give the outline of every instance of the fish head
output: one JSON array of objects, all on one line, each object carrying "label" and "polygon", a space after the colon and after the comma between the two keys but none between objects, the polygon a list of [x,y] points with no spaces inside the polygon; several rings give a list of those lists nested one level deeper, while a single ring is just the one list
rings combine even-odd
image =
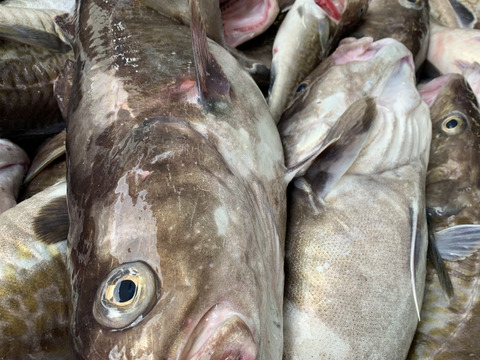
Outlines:
[{"label": "fish head", "polygon": [[[69,244],[69,272],[72,279],[72,309],[70,323],[75,357],[82,359],[128,358],[137,359],[227,359],[278,358],[281,354],[282,324],[284,207],[283,160],[279,136],[264,99],[252,80],[223,48],[201,36],[191,38],[190,29],[173,22],[146,8],[95,1],[95,16],[105,15],[104,44],[118,43],[105,51],[94,36],[86,33],[76,42],[81,58],[76,63],[78,95],[69,106],[67,149],[70,186],[68,200],[70,221]],[[90,7],[79,8],[78,22],[91,24]],[[119,55],[102,58],[103,53],[117,50],[123,54],[134,53],[128,62]],[[145,27],[151,28],[153,36],[145,35]],[[192,21],[193,35],[199,23]],[[191,46],[202,40],[202,46]]]},{"label": "fish head", "polygon": [[471,88],[462,75],[458,74],[447,74],[433,80],[420,88],[420,93],[429,103],[432,122],[432,142],[426,183],[427,201],[427,209],[436,222],[445,222],[447,218],[460,213],[464,208],[471,207],[472,197],[478,185],[478,168],[476,164],[478,160],[478,147],[480,132],[480,114],[476,97]]},{"label": "fish head", "polygon": [[314,157],[330,131],[342,113],[348,108],[350,104],[363,97],[378,97],[389,82],[397,76],[401,68],[411,69],[413,65],[412,57],[406,48],[393,39],[384,39],[374,42],[372,38],[366,37],[360,39],[348,38],[344,39],[332,55],[320,64],[298,87],[296,96],[290,105],[283,114],[278,126],[282,138],[285,154],[287,168],[291,169],[301,166]]}]

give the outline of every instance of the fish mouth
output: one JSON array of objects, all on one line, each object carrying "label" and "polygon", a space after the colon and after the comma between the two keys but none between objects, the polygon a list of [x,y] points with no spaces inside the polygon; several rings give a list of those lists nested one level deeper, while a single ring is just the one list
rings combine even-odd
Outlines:
[{"label": "fish mouth", "polygon": [[242,319],[241,315],[227,308],[221,304],[216,304],[205,313],[191,333],[180,355],[179,360],[255,360],[257,353],[257,349],[250,329]]},{"label": "fish mouth", "polygon": [[344,10],[345,9],[344,0],[315,0],[315,2],[328,16],[336,21],[339,21]]},{"label": "fish mouth", "polygon": [[231,47],[235,47],[241,44],[263,32],[272,24],[279,12],[277,1],[269,0],[220,0],[220,7],[222,15],[223,24],[226,44]]}]

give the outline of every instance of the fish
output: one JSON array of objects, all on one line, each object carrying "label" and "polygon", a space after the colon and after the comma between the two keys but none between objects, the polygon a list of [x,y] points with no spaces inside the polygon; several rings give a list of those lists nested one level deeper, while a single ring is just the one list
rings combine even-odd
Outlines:
[{"label": "fish", "polygon": [[366,12],[368,8],[368,0],[332,1],[320,2],[313,0],[297,0],[287,14],[278,31],[273,46],[273,55],[270,76],[270,85],[268,103],[274,119],[278,122],[283,111],[295,95],[295,90],[301,82],[323,59],[329,55],[331,49],[340,38],[341,33],[346,24],[352,26],[358,22]]},{"label": "fish", "polygon": [[0,214],[15,206],[18,194],[30,161],[28,156],[22,148],[7,139],[0,139]]},{"label": "fish", "polygon": [[470,4],[457,0],[430,0],[430,17],[443,26],[454,28],[473,28],[477,21],[477,17]]},{"label": "fish", "polygon": [[277,359],[281,358],[283,331],[283,257],[286,217],[286,187],[284,159],[280,137],[262,94],[252,79],[223,47],[207,39],[200,15],[201,4],[191,1],[191,24],[189,28],[137,2],[87,0],[77,3],[75,29],[89,29],[74,36],[75,63],[67,119],[66,139],[69,231],[67,245],[67,268],[71,288],[69,321],[73,356],[77,359],[133,358],[192,359]]},{"label": "fish", "polygon": [[384,38],[393,38],[403,43],[413,54],[416,69],[419,70],[426,58],[428,49],[429,39],[429,4],[428,0],[372,0],[369,4],[369,9],[362,21],[350,36],[358,37],[369,36],[377,40]]},{"label": "fish", "polygon": [[[68,336],[68,312],[66,256],[67,232],[55,226],[57,236],[64,237],[47,243],[39,238],[35,231],[36,223],[46,221],[52,225],[62,220],[62,214],[66,214],[66,183],[64,182],[49,188],[22,202],[0,215],[0,242],[2,251],[0,253],[0,358],[12,360],[37,359],[68,359],[70,350]],[[43,214],[44,207],[51,207],[52,203],[63,204],[63,210],[49,215]],[[49,219],[54,219],[53,224]]]},{"label": "fish", "polygon": [[[279,8],[277,0],[221,0],[217,1],[205,2],[205,6],[199,10],[202,12],[202,18],[209,20],[205,24],[207,36],[221,45],[225,45],[234,48],[242,44],[266,31],[274,21],[279,12]],[[186,25],[190,24],[189,0],[141,0],[142,4],[152,8],[167,16],[175,18]]]},{"label": "fish", "polygon": [[[287,160],[288,172],[295,176],[289,186],[285,267],[284,330],[284,359],[374,359],[404,359],[415,332],[423,296],[427,243],[424,189],[431,136],[431,126],[428,107],[421,99],[415,87],[415,69],[411,53],[404,45],[393,39],[383,39],[375,42],[370,38],[349,39],[333,53],[321,76],[327,93],[320,92],[319,80],[313,80],[283,115],[281,133]],[[310,125],[288,127],[288,117],[297,122],[295,106],[301,118],[311,113]],[[303,139],[311,138],[296,149],[292,146],[293,138]],[[322,127],[326,134],[318,137],[318,144],[306,133],[321,132]],[[333,113],[344,111],[336,120],[330,120],[328,109]],[[335,73],[340,82],[333,82]],[[294,155],[287,153],[293,148]]]},{"label": "fish", "polygon": [[21,199],[24,200],[42,191],[48,187],[56,184],[66,179],[66,158],[65,154],[66,150],[65,144],[66,134],[65,130],[64,130],[48,140],[39,148],[28,169],[23,182],[23,188],[21,194]]},{"label": "fish", "polygon": [[480,311],[480,301],[478,280],[480,269],[480,220],[478,172],[480,129],[480,112],[476,96],[462,74],[446,74],[420,86],[419,91],[430,107],[433,133],[429,164],[426,182],[426,196],[427,212],[430,218],[430,231],[434,234],[439,252],[443,259],[452,283],[453,296],[447,297],[444,293],[438,277],[431,267],[428,267],[424,302],[422,310],[422,320],[419,324],[408,359],[470,359],[480,354],[480,348],[472,336],[480,329],[478,318]]},{"label": "fish", "polygon": [[457,73],[461,74],[464,70],[478,60],[480,52],[480,30],[474,29],[449,28],[433,23],[431,25],[431,32],[427,60],[440,74]]}]

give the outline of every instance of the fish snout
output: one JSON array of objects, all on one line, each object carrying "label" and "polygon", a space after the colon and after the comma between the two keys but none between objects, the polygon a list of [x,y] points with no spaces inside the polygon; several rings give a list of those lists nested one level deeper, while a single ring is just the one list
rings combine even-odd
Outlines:
[{"label": "fish snout", "polygon": [[249,327],[241,317],[241,315],[218,305],[215,305],[203,316],[189,337],[183,350],[179,360],[255,360],[257,353],[257,347],[254,341],[252,333]]}]

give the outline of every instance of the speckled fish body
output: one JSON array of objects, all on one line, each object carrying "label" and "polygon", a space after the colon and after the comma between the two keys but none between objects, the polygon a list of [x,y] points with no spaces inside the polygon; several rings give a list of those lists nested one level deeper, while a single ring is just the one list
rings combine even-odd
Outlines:
[{"label": "speckled fish body", "polygon": [[473,28],[477,21],[477,17],[471,5],[467,1],[451,0],[429,0],[430,6],[430,15],[431,19],[446,27],[459,28]]},{"label": "speckled fish body", "polygon": [[[446,74],[419,88],[422,95],[430,106],[433,134],[426,184],[426,195],[427,211],[431,219],[431,229],[436,235],[439,249],[462,247],[468,250],[469,238],[478,239],[480,232],[479,184],[478,177],[480,130],[480,112],[475,95],[461,74]],[[421,320],[410,353],[410,359],[470,359],[480,356],[480,347],[474,336],[480,329],[480,283],[480,251],[470,249],[471,253],[461,258],[454,259],[455,253],[443,252],[444,261],[453,286],[454,295],[450,300],[443,291],[436,274],[429,266],[427,274],[427,282]]]},{"label": "speckled fish body", "polygon": [[[343,82],[352,84],[345,92],[330,84],[339,93],[337,98],[330,98],[328,93],[314,102],[330,103],[332,111],[344,101],[352,96],[354,88],[360,97],[365,91],[366,78],[361,72],[383,67],[385,82],[371,98],[376,108],[377,116],[354,111],[347,121],[354,122],[365,116],[372,116],[372,124],[364,142],[360,142],[356,154],[346,140],[343,147],[336,144],[352,134],[345,132],[334,138],[316,158],[290,188],[286,245],[284,324],[284,359],[405,359],[418,321],[417,312],[422,300],[425,273],[427,229],[425,215],[424,186],[431,132],[431,126],[427,105],[421,100],[415,87],[414,65],[410,52],[400,43],[391,39],[384,39],[366,47],[360,46],[365,38],[349,43],[352,47],[343,55],[351,62],[350,67],[344,66]],[[362,98],[354,102],[340,118],[338,123]],[[336,178],[336,182],[325,189],[331,178]],[[318,112],[317,122],[323,121],[322,112]],[[337,171],[344,171],[338,179]],[[360,128],[359,136],[366,130]],[[339,124],[333,124],[331,132]]]},{"label": "speckled fish body", "polygon": [[11,360],[40,359],[67,359],[69,350],[68,339],[68,323],[66,287],[66,240],[52,244],[44,243],[36,237],[32,223],[43,207],[55,199],[61,198],[65,201],[66,188],[64,183],[49,188],[0,215],[0,358]]},{"label": "speckled fish body", "polygon": [[421,66],[425,59],[427,54],[429,37],[429,5],[428,0],[408,1],[410,0],[372,0],[369,4],[369,9],[363,21],[355,31],[355,37],[365,36],[369,36],[377,40],[384,38],[393,38],[403,43],[413,54],[415,65],[417,69]]},{"label": "speckled fish body", "polygon": [[125,358],[194,359],[280,359],[282,350],[283,254],[286,191],[281,141],[265,101],[252,79],[221,46],[205,39],[205,52],[209,51],[216,68],[208,70],[211,77],[216,71],[220,81],[197,86],[196,79],[206,72],[195,71],[203,66],[194,60],[190,30],[148,8],[125,1],[80,1],[77,10],[77,29],[89,29],[76,35],[74,46],[76,54],[75,75],[67,125],[68,202],[71,227],[68,240],[69,272],[72,282],[71,332],[74,353],[77,359]]},{"label": "speckled fish body", "polygon": [[10,141],[5,139],[0,139],[0,214],[12,207],[16,206],[16,200],[22,183],[30,161],[24,150]]},{"label": "speckled fish body", "polygon": [[480,58],[480,30],[474,29],[447,28],[434,23],[431,23],[431,33],[427,59],[441,74],[456,73],[461,74],[463,70],[471,65]]},{"label": "speckled fish body", "polygon": [[314,0],[297,0],[287,14],[278,31],[274,42],[269,95],[268,99],[269,107],[275,120],[279,120],[282,113],[294,96],[295,90],[302,80],[328,55],[335,40],[339,38],[340,32],[345,23],[351,25],[359,21],[368,8],[368,0],[360,0],[340,2],[329,1],[320,4]]},{"label": "speckled fish body", "polygon": [[39,47],[31,46],[7,40],[0,40],[0,66],[1,70],[0,75],[0,136],[17,141],[42,136],[55,134],[65,126],[56,101],[53,95],[53,83],[70,54],[58,53]]}]

